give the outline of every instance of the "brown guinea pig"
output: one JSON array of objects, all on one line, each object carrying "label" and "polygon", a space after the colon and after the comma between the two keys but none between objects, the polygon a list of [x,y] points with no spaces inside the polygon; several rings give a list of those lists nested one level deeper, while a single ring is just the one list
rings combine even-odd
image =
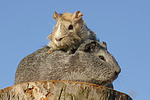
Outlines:
[{"label": "brown guinea pig", "polygon": [[70,51],[75,50],[79,47],[79,45],[85,41],[85,40],[90,39],[95,40],[96,38],[95,33],[88,29],[85,22],[84,22],[82,18],[83,14],[79,11],[78,11],[73,14],[67,12],[63,14],[59,14],[56,12],[54,12],[53,17],[56,21],[56,24],[53,30],[53,31],[47,38],[51,40],[48,45],[50,47],[50,51],[49,49],[48,53],[52,53],[55,50],[62,50],[66,52]]}]

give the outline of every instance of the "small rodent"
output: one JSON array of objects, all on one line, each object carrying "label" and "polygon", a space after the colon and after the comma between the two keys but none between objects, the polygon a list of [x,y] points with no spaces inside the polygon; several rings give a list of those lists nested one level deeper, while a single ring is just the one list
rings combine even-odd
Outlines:
[{"label": "small rodent", "polygon": [[53,27],[53,31],[47,38],[51,40],[48,45],[50,47],[50,51],[49,49],[48,53],[52,53],[55,50],[62,50],[67,52],[78,48],[80,44],[84,41],[88,39],[95,40],[96,38],[96,34],[92,31],[89,29],[88,28],[86,24],[82,18],[83,14],[79,11],[76,11],[74,14],[70,13],[67,12],[63,14],[59,14],[55,11],[53,15],[53,17],[56,21],[56,24],[54,28]]},{"label": "small rodent", "polygon": [[34,81],[51,80],[63,80],[76,81],[83,82],[92,83],[105,86],[113,82],[118,76],[121,70],[117,62],[113,56],[107,51],[107,47],[106,43],[100,43],[99,41],[93,40],[88,39],[82,43],[76,51],[75,53],[71,54],[69,54],[60,50],[54,52],[50,55],[46,53],[49,49],[50,48],[46,47],[40,49],[24,58],[20,63],[17,69],[15,76],[15,84],[26,82]]}]

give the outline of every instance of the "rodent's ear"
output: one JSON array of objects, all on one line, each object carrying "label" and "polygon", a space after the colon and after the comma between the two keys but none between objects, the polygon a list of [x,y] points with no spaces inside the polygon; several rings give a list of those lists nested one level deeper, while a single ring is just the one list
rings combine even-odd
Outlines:
[{"label": "rodent's ear", "polygon": [[90,43],[85,45],[84,50],[84,52],[95,52],[96,48],[99,48],[99,44],[95,41],[94,41]]},{"label": "rodent's ear", "polygon": [[96,49],[99,48],[99,43],[97,41],[88,39],[89,40],[87,40],[83,43],[82,43],[78,49],[78,51],[91,52],[95,52]]},{"label": "rodent's ear", "polygon": [[97,40],[91,40],[89,39],[87,40],[83,43],[82,43],[78,49],[78,51],[91,52],[95,52],[100,49],[104,49],[107,50],[107,46],[106,42],[102,42],[102,43]]},{"label": "rodent's ear", "polygon": [[76,22],[77,21],[81,21],[82,19],[83,14],[79,11],[77,11],[73,14],[72,19],[72,20]]},{"label": "rodent's ear", "polygon": [[53,15],[53,18],[56,20],[58,20],[59,16],[57,12],[55,11]]},{"label": "rodent's ear", "polygon": [[103,41],[102,44],[104,49],[105,48],[107,51],[107,46],[106,42]]}]

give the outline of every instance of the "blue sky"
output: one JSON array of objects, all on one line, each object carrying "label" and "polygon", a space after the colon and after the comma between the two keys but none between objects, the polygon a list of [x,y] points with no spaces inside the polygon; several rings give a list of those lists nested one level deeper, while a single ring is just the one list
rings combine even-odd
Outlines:
[{"label": "blue sky", "polygon": [[83,18],[87,24],[89,28],[97,33],[97,38],[101,41],[107,42],[108,47],[108,51],[115,57],[119,64],[122,70],[117,80],[115,80],[114,85],[116,90],[129,94],[136,100],[141,100],[143,99],[148,100],[149,96],[150,82],[150,38],[150,1],[146,0],[98,0],[73,0],[75,1],[67,0],[23,0],[6,0],[0,1],[0,63],[0,89],[10,86],[14,84],[15,74],[16,69],[19,63],[24,57],[33,52],[46,45],[50,41],[45,38],[52,32],[53,27],[56,23],[52,16],[55,10],[59,13],[69,12],[73,13],[79,9],[83,14]]}]

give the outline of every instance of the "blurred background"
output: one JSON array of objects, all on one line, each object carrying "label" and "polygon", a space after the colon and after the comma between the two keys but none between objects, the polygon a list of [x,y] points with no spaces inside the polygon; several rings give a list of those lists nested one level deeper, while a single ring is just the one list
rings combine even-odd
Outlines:
[{"label": "blurred background", "polygon": [[56,22],[52,17],[55,10],[59,13],[69,12],[73,13],[79,10],[83,13],[83,18],[87,24],[90,29],[97,33],[97,37],[101,42],[103,41],[107,42],[108,47],[108,51],[115,57],[119,64],[122,70],[118,78],[114,82],[114,86],[116,90],[129,94],[134,100],[141,100],[143,99],[148,100],[149,97],[150,83],[150,49],[150,1],[146,0],[106,0],[108,1],[100,0],[73,0],[75,1],[67,0],[19,0],[1,0],[0,3],[0,69],[0,89],[10,86],[14,84],[15,76],[15,72],[20,61],[26,56],[30,54],[48,44],[49,40],[45,38],[51,33]]}]

